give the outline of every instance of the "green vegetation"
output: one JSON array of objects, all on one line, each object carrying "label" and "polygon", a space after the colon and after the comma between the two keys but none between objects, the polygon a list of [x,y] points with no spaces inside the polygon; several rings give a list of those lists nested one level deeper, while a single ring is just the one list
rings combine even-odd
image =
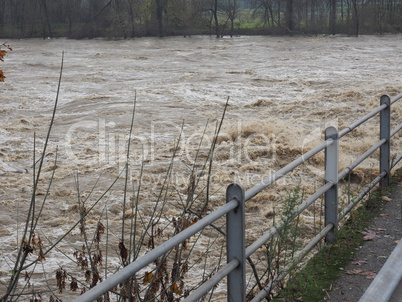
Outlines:
[{"label": "green vegetation", "polygon": [[303,301],[316,302],[322,301],[326,294],[324,290],[328,290],[333,282],[340,276],[341,269],[351,261],[359,247],[364,244],[362,231],[366,231],[370,220],[379,214],[385,202],[381,197],[391,192],[396,181],[401,181],[402,177],[402,171],[400,170],[393,175],[391,186],[388,188],[374,192],[367,202],[351,213],[350,217],[339,231],[336,244],[332,245],[325,245],[313,258],[308,261],[307,265],[290,277],[287,283],[287,286],[274,301],[297,301],[301,296]]},{"label": "green vegetation", "polygon": [[[248,291],[247,296],[248,301],[255,297],[256,294],[264,288],[267,292],[269,297],[275,296],[278,287],[282,287],[282,276],[292,269],[296,251],[302,246],[297,240],[300,236],[301,232],[300,222],[300,218],[297,212],[297,208],[303,199],[303,195],[299,185],[291,191],[286,191],[286,196],[283,202],[283,206],[278,220],[282,222],[281,227],[277,227],[278,231],[276,235],[271,237],[265,245],[264,258],[266,262],[263,271],[258,273],[254,271],[254,275],[256,279],[256,284]],[[251,257],[247,260],[251,263]],[[276,219],[274,215],[274,225]],[[297,218],[292,219],[293,216]]]},{"label": "green vegetation", "polygon": [[359,232],[364,230],[367,222],[371,216],[368,210],[364,208],[354,212],[360,214],[353,214],[355,218],[351,220],[339,231],[337,243],[333,245],[325,245],[319,253],[314,256],[302,270],[291,276],[287,286],[275,301],[297,301],[297,298],[302,297],[304,301],[322,301],[325,294],[325,289],[329,289],[332,282],[338,278],[341,269],[351,261],[355,252],[363,243],[363,235]]}]

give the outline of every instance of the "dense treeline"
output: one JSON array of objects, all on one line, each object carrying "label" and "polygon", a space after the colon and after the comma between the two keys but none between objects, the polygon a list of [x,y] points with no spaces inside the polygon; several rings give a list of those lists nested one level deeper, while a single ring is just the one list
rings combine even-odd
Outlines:
[{"label": "dense treeline", "polygon": [[400,32],[402,28],[402,0],[0,0],[0,37],[24,38],[29,37],[48,37],[65,36],[73,38],[112,37],[123,37],[127,38],[146,35],[150,36],[208,34],[220,35],[251,34],[335,34],[339,33],[356,35],[362,33]]}]

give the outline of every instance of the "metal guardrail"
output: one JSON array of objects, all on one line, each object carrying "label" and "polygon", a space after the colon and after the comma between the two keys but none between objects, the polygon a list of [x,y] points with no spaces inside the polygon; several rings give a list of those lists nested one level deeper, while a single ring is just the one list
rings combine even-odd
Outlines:
[{"label": "metal guardrail", "polygon": [[396,288],[402,279],[402,241],[400,241],[376,277],[365,292],[359,301],[360,302],[386,302],[390,300]]},{"label": "metal guardrail", "polygon": [[[281,273],[256,295],[252,301],[260,301],[266,297],[271,286],[284,279],[293,265],[298,264],[308,252],[324,238],[329,244],[335,241],[339,221],[373,188],[379,183],[383,186],[389,186],[390,170],[402,159],[402,153],[391,164],[390,159],[390,139],[402,128],[402,124],[398,125],[392,132],[390,128],[391,105],[402,98],[402,93],[391,99],[386,95],[382,95],[380,106],[340,132],[333,126],[328,127],[325,132],[325,141],[296,159],[266,179],[262,181],[247,191],[239,184],[234,183],[228,186],[226,196],[226,204],[189,227],[148,253],[139,258],[96,286],[77,298],[75,302],[93,301],[105,293],[134,275],[140,270],[176,246],[226,214],[227,264],[196,290],[192,292],[184,301],[196,301],[227,276],[227,301],[246,301],[246,259],[261,247],[281,229],[287,221],[291,221],[323,195],[325,195],[325,227],[311,240],[291,263]],[[322,150],[325,150],[325,184],[299,206],[293,216],[289,217],[284,221],[279,222],[249,246],[245,247],[245,202],[250,199]],[[338,174],[338,143],[341,138],[359,126],[380,113],[380,140],[342,171]],[[357,197],[338,214],[338,183],[365,159],[380,148],[380,173]]]}]

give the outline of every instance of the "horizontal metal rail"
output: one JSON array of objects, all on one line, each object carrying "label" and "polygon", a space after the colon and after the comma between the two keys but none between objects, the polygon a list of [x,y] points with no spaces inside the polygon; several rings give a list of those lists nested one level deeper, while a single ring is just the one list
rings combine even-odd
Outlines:
[{"label": "horizontal metal rail", "polygon": [[402,124],[400,124],[391,132],[390,136],[392,137],[398,132],[402,129]]},{"label": "horizontal metal rail", "polygon": [[216,285],[225,277],[231,272],[238,266],[240,262],[236,259],[233,259],[232,261],[228,263],[222,268],[213,276],[204,283],[188,297],[182,302],[192,302],[196,301],[202,297],[207,292]]},{"label": "horizontal metal rail", "polygon": [[360,192],[356,197],[353,202],[352,202],[340,212],[338,216],[338,220],[342,220],[351,210],[354,206],[356,206],[361,199],[372,189],[379,183],[382,178],[386,176],[386,172],[384,170],[380,175],[376,177],[373,181]]},{"label": "horizontal metal rail", "polygon": [[[396,159],[392,160],[390,168],[393,169],[398,163],[402,158],[402,154],[400,154]],[[390,136],[392,137],[398,133],[402,128],[402,124],[400,124],[391,132]],[[399,97],[400,100],[402,98],[402,94],[400,94]],[[399,99],[394,98],[396,99],[395,101]]]},{"label": "horizontal metal rail", "polygon": [[[289,168],[293,169],[303,162],[300,157],[297,163],[293,162],[264,181],[246,192],[246,200],[254,196],[260,191],[290,171]],[[386,138],[383,138],[373,146],[340,173],[338,175],[338,181],[340,180],[383,145],[388,142]],[[285,222],[280,222],[248,247],[246,251],[247,258],[278,232],[283,226]],[[376,185],[379,183],[382,178],[388,174],[384,171],[374,180],[357,196],[355,200],[344,209],[338,216],[338,221],[345,217],[348,212]],[[365,116],[338,133],[338,139],[339,139],[356,128],[382,111],[390,105],[383,104]],[[269,283],[267,287],[258,294],[252,301],[261,301],[267,296],[274,282],[280,281],[284,279],[294,262],[291,262],[277,278]],[[316,236],[305,249],[303,249],[301,258],[311,249],[308,249],[309,245],[315,246],[316,242],[318,242],[324,237]],[[299,207],[296,214],[286,220],[286,221],[290,221],[298,215],[307,207],[312,203],[308,203],[306,207],[304,205]],[[333,224],[327,224],[325,235],[335,226]],[[334,185],[329,182],[326,188],[322,191],[326,192]],[[397,133],[402,128],[400,126],[391,133],[391,137]],[[318,196],[312,195],[309,201],[315,201],[321,194]],[[402,97],[402,94],[392,100],[393,103]],[[297,263],[302,259],[297,258],[295,262]],[[318,195],[319,191],[315,192]]]},{"label": "horizontal metal rail", "polygon": [[269,282],[267,286],[256,295],[251,302],[261,301],[269,294],[269,290],[272,286],[274,284],[281,281],[288,275],[290,271],[295,265],[299,264],[304,257],[331,231],[334,227],[334,224],[329,224],[321,230],[321,232],[314,237],[299,254],[294,261],[286,266],[281,274],[273,280]]},{"label": "horizontal metal rail", "polygon": [[[365,116],[339,132],[335,127],[327,127],[326,132],[326,140],[245,192],[241,185],[229,186],[226,204],[176,235],[153,250],[142,256],[78,298],[74,302],[94,301],[103,294],[117,286],[160,257],[164,255],[181,243],[225,215],[227,220],[227,231],[232,230],[226,238],[228,246],[227,251],[228,263],[186,298],[185,302],[197,301],[224,278],[228,277],[228,291],[235,296],[235,301],[240,301],[244,298],[239,297],[240,291],[234,294],[239,286],[244,289],[243,293],[245,298],[245,260],[260,248],[282,229],[288,222],[292,221],[319,198],[325,194],[325,226],[297,255],[294,260],[283,268],[282,272],[271,281],[252,301],[260,301],[266,297],[274,285],[275,286],[288,275],[292,268],[296,265],[325,237],[328,242],[332,242],[339,221],[344,218],[359,201],[379,183],[383,186],[388,186],[389,173],[389,167],[393,167],[402,159],[402,154],[389,165],[390,138],[402,129],[402,125],[398,125],[391,133],[389,125],[391,104],[402,98],[402,93],[391,100],[387,95],[381,97],[381,105]],[[245,249],[244,242],[244,223],[244,202],[250,199],[322,150],[326,151],[325,178],[326,183],[299,205],[294,213],[271,228]],[[342,137],[373,117],[380,112],[380,140],[338,174],[338,140]],[[372,155],[380,147],[380,167],[381,173],[349,204],[338,214],[338,182],[368,157]],[[235,279],[244,283],[241,287]],[[240,239],[243,243],[241,245],[237,244]],[[241,226],[234,230],[232,226]],[[233,254],[234,250],[241,253]]]},{"label": "horizontal metal rail", "polygon": [[389,257],[384,265],[369,287],[359,301],[360,302],[378,302],[397,301],[392,299],[391,301],[392,295],[399,283],[402,279],[402,239],[396,247]]},{"label": "horizontal metal rail", "polygon": [[[402,265],[402,240],[394,250],[376,277],[360,299],[359,302],[379,302],[394,301],[393,293],[402,279],[402,272],[400,269]],[[390,163],[390,169],[394,168],[401,159],[402,155],[401,153],[397,158]],[[402,124],[399,124],[394,130],[390,132],[390,138],[394,136],[402,128]],[[373,186],[374,182],[378,183],[381,178],[386,176],[385,170],[369,185]],[[400,94],[391,100],[391,104],[395,103],[397,100],[402,99],[402,94]],[[351,209],[351,206],[347,207]],[[359,201],[354,201],[355,203]]]},{"label": "horizontal metal rail", "polygon": [[269,177],[263,180],[258,184],[254,186],[245,192],[245,199],[246,201],[257,195],[260,192],[276,181],[281,178],[316,154],[327,147],[333,143],[333,139],[328,139],[309,151],[305,153],[292,162]]},{"label": "horizontal metal rail", "polygon": [[374,145],[368,150],[363,154],[356,160],[348,166],[342,171],[338,174],[338,181],[342,180],[346,175],[356,167],[369,156],[373,153],[379,148],[386,142],[386,139],[382,139]]},{"label": "horizontal metal rail", "polygon": [[[353,130],[368,120],[373,117],[387,107],[387,105],[381,105],[354,123],[339,132],[339,138],[343,137],[345,135]],[[391,105],[400,99],[402,99],[402,93],[398,95],[391,99]]]},{"label": "horizontal metal rail", "polygon": [[392,104],[401,99],[402,99],[402,93],[400,94],[399,94],[391,99],[391,104]]},{"label": "horizontal metal rail", "polygon": [[402,152],[393,162],[391,165],[391,169],[393,169],[398,163],[402,158]]},{"label": "horizontal metal rail", "polygon": [[314,202],[322,195],[330,189],[335,183],[328,182],[302,203],[291,217],[289,217],[287,221],[282,221],[275,225],[270,230],[260,237],[254,242],[249,246],[247,247],[246,252],[246,257],[251,256],[255,251],[261,247],[271,238],[284,226],[285,222],[291,221],[301,213]]},{"label": "horizontal metal rail", "polygon": [[220,208],[210,214],[184,230],[173,237],[156,248],[137,259],[136,260],[96,286],[74,300],[76,302],[90,302],[95,300],[99,297],[119,284],[122,283],[143,268],[176,246],[190,237],[237,207],[239,202],[235,198]]},{"label": "horizontal metal rail", "polygon": [[387,105],[383,104],[357,121],[339,132],[339,138],[343,137],[345,135],[353,130],[365,122],[373,117],[380,112],[386,108],[387,108]]}]

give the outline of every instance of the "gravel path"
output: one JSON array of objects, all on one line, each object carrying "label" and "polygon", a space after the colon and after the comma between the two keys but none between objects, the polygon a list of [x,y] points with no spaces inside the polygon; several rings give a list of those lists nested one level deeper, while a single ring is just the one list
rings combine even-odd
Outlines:
[{"label": "gravel path", "polygon": [[402,178],[400,178],[396,188],[388,197],[392,199],[385,204],[380,214],[371,221],[368,230],[368,236],[375,237],[367,242],[362,246],[356,254],[352,262],[347,265],[341,272],[341,277],[333,283],[330,289],[326,294],[325,301],[340,302],[354,302],[359,300],[374,278],[376,273],[378,273],[397,244],[402,236],[402,223],[401,216],[402,194]]}]

